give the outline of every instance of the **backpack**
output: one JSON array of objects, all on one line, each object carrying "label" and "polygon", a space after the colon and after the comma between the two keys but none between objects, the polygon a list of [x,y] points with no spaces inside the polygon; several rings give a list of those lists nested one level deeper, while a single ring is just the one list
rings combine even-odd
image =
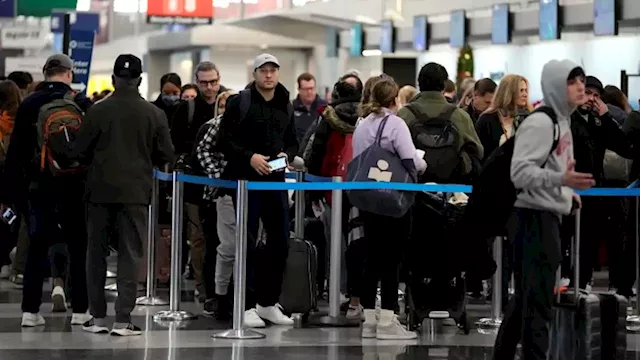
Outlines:
[{"label": "backpack", "polygon": [[[506,223],[510,216],[517,196],[520,190],[516,189],[511,180],[511,160],[513,155],[516,135],[514,135],[492,153],[485,162],[479,175],[473,184],[473,189],[465,213],[465,221],[472,222],[473,226],[466,224],[472,236],[483,239],[504,235]],[[551,107],[541,106],[532,113],[543,112],[550,118],[554,126],[554,133],[553,144],[544,163],[541,167],[544,168],[549,157],[558,146],[560,135],[560,131],[557,116]]]},{"label": "backpack", "polygon": [[[327,177],[340,176],[346,180],[347,168],[353,157],[353,153],[352,140],[353,134],[346,134],[346,135],[334,130],[330,135],[327,142],[326,153],[322,160],[321,175]],[[331,191],[327,191],[325,197],[330,206],[332,202]]]},{"label": "backpack", "polygon": [[40,150],[40,168],[44,173],[47,169],[55,176],[74,174],[84,171],[84,167],[79,166],[77,162],[72,162],[67,158],[67,154],[76,138],[83,121],[84,111],[75,103],[75,93],[70,91],[65,94],[63,98],[54,100],[40,108],[37,123],[38,139],[38,143]]},{"label": "backpack", "polygon": [[437,117],[427,117],[420,113],[409,104],[406,107],[412,112],[416,119],[409,127],[415,147],[426,152],[424,158],[428,165],[427,169],[419,178],[419,182],[449,183],[456,174],[462,160],[460,146],[460,137],[457,129],[450,120],[452,115],[458,108],[449,104]]}]

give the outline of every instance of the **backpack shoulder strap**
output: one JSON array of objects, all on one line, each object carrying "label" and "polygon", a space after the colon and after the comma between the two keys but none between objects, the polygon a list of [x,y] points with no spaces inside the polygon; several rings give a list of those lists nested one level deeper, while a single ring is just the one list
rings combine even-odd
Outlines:
[{"label": "backpack shoulder strap", "polygon": [[194,116],[195,112],[195,101],[194,99],[190,99],[187,101],[188,107],[188,124],[190,125],[193,121]]},{"label": "backpack shoulder strap", "polygon": [[559,143],[560,137],[560,130],[558,121],[557,116],[555,112],[552,107],[546,106],[542,106],[536,109],[535,109],[533,113],[537,112],[541,112],[547,115],[551,120],[553,124],[553,141],[551,149],[549,151],[547,158],[544,162],[542,166],[540,166],[544,168],[554,150],[556,149]]},{"label": "backpack shoulder strap", "polygon": [[240,116],[239,123],[241,123],[246,117],[248,115],[251,103],[251,90],[249,89],[245,89],[241,91],[240,92]]}]

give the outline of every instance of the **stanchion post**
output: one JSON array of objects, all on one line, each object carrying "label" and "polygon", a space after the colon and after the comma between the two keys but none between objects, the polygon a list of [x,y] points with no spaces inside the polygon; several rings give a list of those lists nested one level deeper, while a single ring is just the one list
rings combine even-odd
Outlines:
[{"label": "stanchion post", "polygon": [[172,202],[171,262],[170,295],[170,307],[168,311],[161,311],[154,316],[154,320],[158,322],[185,321],[195,319],[195,315],[189,312],[180,310],[181,288],[182,247],[183,213],[184,201],[183,203],[184,184],[179,181],[180,172],[174,170],[172,178],[173,191]]},{"label": "stanchion post", "polygon": [[626,327],[628,331],[636,332],[640,331],[640,224],[639,220],[640,210],[640,198],[636,196],[635,201],[635,264],[636,286],[636,307],[633,315],[627,317],[627,325]]},{"label": "stanchion post", "polygon": [[234,273],[235,278],[234,283],[233,328],[213,335],[213,338],[224,339],[237,339],[244,340],[265,338],[264,334],[248,329],[244,329],[244,315],[246,298],[246,265],[247,259],[246,255],[247,251],[248,213],[248,182],[245,180],[238,181],[236,208],[236,234],[235,238],[236,242]]},{"label": "stanchion post", "polygon": [[[343,327],[360,326],[360,319],[351,321],[340,314],[340,290],[342,249],[343,233],[342,229],[343,209],[343,191],[335,188],[332,192],[331,217],[330,266],[329,289],[329,311],[327,315],[314,316],[309,318],[309,324],[314,325]],[[342,177],[336,176],[331,179],[334,184],[342,182]]]},{"label": "stanchion post", "polygon": [[152,191],[150,204],[148,208],[147,263],[146,286],[146,295],[137,299],[136,304],[144,306],[159,306],[166,305],[168,302],[156,296],[155,258],[156,256],[156,232],[158,217],[159,180],[154,175],[152,186]]},{"label": "stanchion post", "polygon": [[479,328],[490,329],[500,328],[502,320],[502,262],[503,256],[502,243],[504,240],[502,236],[495,237],[493,249],[493,256],[497,266],[493,278],[491,309],[491,318],[483,318],[477,321],[476,324]]}]

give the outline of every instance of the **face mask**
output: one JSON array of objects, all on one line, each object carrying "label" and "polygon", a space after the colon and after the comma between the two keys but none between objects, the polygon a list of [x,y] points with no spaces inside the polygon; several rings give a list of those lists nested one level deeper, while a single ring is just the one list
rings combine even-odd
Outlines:
[{"label": "face mask", "polygon": [[162,101],[167,105],[173,105],[179,101],[179,96],[175,95],[162,95]]}]

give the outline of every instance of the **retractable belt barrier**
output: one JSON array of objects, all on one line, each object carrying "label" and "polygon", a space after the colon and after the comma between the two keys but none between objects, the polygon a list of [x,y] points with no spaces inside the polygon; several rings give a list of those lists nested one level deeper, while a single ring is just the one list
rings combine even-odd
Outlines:
[{"label": "retractable belt barrier", "polygon": [[[300,190],[309,191],[318,190],[322,191],[339,190],[392,190],[422,192],[465,193],[472,193],[472,186],[456,184],[420,184],[385,182],[333,182],[331,178],[316,176],[304,173],[305,182],[269,182],[247,181],[248,190],[270,191],[283,190]],[[593,188],[582,191],[576,191],[580,196],[618,197],[640,197],[640,190],[637,180],[626,188]],[[238,189],[237,181],[215,179],[179,173],[177,177],[178,182],[195,184],[232,189]],[[162,181],[172,181],[172,174],[155,170],[153,176]],[[286,173],[286,179],[295,179],[295,173]]]},{"label": "retractable belt barrier", "polygon": [[[233,328],[212,336],[219,339],[256,339],[263,338],[265,334],[244,328],[244,310],[246,274],[247,228],[247,214],[248,194],[250,190],[265,191],[295,191],[300,194],[304,191],[333,191],[334,198],[341,199],[342,190],[390,190],[444,193],[472,193],[472,186],[456,184],[418,184],[383,182],[343,182],[339,179],[316,176],[299,172],[286,173],[284,178],[296,180],[296,182],[231,181],[184,174],[180,172],[168,173],[155,169],[154,174],[154,198],[149,210],[150,224],[156,224],[157,217],[157,181],[171,182],[173,186],[172,221],[172,272],[170,309],[157,314],[154,319],[169,321],[191,320],[195,316],[179,309],[180,301],[180,275],[183,211],[182,197],[185,183],[230,189],[235,189],[239,205],[236,210],[236,260],[234,271],[236,275],[234,294],[236,298],[233,317]],[[490,318],[482,319],[477,324],[479,329],[483,327],[496,329],[501,324],[501,285],[502,239],[498,238],[494,243],[494,255],[499,270],[494,275],[494,293],[492,299],[492,314]],[[640,257],[640,225],[637,218],[640,211],[640,179],[626,188],[596,188],[575,192],[582,196],[617,197],[636,197],[636,252]],[[339,295],[339,275],[340,263],[341,236],[340,221],[332,222],[331,280],[330,291]],[[160,305],[166,303],[155,297],[153,260],[154,252],[149,250],[147,296],[138,300],[139,305]],[[320,322],[325,325],[342,325],[338,315],[340,296],[332,296],[329,315],[324,317],[331,321]],[[640,307],[640,295],[637,301],[636,315],[628,317],[627,330],[640,330],[640,317],[637,312]],[[332,207],[332,218],[342,219],[341,206]],[[153,249],[155,235],[154,231],[149,231],[149,247]],[[640,280],[640,261],[636,261],[636,281]]]}]

